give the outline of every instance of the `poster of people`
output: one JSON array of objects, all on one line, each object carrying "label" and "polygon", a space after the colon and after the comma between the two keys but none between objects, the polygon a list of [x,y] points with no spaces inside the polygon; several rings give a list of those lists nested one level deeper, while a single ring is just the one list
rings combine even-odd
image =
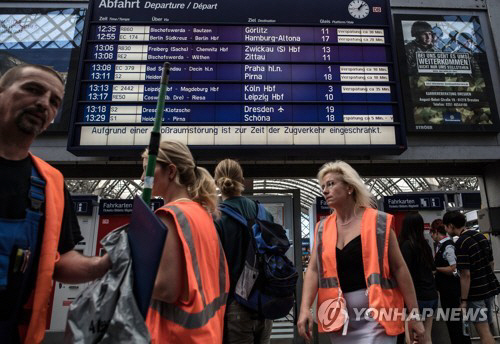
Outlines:
[{"label": "poster of people", "polygon": [[407,125],[409,131],[499,131],[498,115],[485,48],[485,43],[478,17],[449,15],[444,16],[414,15],[395,15],[396,35],[400,72],[403,91]]},{"label": "poster of people", "polygon": [[66,82],[65,94],[71,95],[63,99],[63,105],[59,110],[58,114],[48,131],[66,131],[69,123],[69,117],[71,109],[71,99],[74,85],[85,16],[85,8],[54,8],[34,7],[26,8],[0,7],[0,76],[13,66],[26,63],[33,63],[45,65],[53,68],[58,71]]}]

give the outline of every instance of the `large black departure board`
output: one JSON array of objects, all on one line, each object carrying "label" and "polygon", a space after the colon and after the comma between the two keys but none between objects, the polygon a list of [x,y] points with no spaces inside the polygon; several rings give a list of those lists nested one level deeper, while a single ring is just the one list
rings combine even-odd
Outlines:
[{"label": "large black departure board", "polygon": [[78,88],[74,98],[72,130],[69,137],[68,149],[76,154],[85,154],[144,147],[148,142],[154,118],[163,62],[171,62],[170,83],[168,87],[162,129],[162,137],[179,140],[194,147],[217,148],[257,146],[285,149],[296,147],[333,146],[340,148],[361,147],[402,151],[405,141],[401,121],[402,117],[390,22],[389,0],[310,0],[222,0],[209,2],[122,0],[90,0],[80,62]]}]

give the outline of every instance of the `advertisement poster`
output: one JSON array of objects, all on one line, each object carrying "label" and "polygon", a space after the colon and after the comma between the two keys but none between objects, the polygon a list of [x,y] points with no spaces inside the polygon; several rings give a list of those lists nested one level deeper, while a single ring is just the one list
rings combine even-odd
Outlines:
[{"label": "advertisement poster", "polygon": [[73,94],[76,70],[78,63],[79,49],[81,43],[85,12],[84,8],[38,8],[0,8],[0,77],[10,68],[20,64],[40,64],[48,66],[58,71],[66,82],[65,93],[63,104],[48,131],[66,131],[68,126],[71,103],[71,98]]},{"label": "advertisement poster", "polygon": [[437,15],[395,15],[396,36],[398,47],[398,54],[408,131],[453,131],[457,132],[478,131],[498,131],[498,116],[487,58],[484,37],[478,16]]}]

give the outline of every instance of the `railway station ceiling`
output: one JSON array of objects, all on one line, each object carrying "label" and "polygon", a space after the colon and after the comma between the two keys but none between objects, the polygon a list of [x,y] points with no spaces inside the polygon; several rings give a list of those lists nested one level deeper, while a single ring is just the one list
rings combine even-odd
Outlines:
[{"label": "railway station ceiling", "polygon": [[[479,190],[478,178],[474,177],[445,177],[423,178],[407,178],[364,178],[365,183],[376,198],[379,199],[383,196],[400,193],[434,191],[465,191],[463,190],[475,191]],[[142,190],[142,183],[138,180],[114,180],[110,179],[104,180],[68,179],[66,183],[69,189],[72,194],[92,194],[107,199],[123,199],[132,198]],[[301,207],[303,213],[307,213],[309,208],[314,202],[316,196],[322,196],[316,179],[310,179],[254,179],[253,182],[254,193],[265,189],[280,190],[299,189],[301,192]]]}]

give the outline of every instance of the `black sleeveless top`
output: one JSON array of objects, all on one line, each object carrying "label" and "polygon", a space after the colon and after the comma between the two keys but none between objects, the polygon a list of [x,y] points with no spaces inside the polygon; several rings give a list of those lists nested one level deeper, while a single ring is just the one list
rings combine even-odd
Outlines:
[{"label": "black sleeveless top", "polygon": [[361,234],[355,238],[345,245],[343,249],[336,248],[337,271],[338,273],[339,283],[343,292],[345,293],[367,288],[364,274],[364,270],[362,258]]}]

